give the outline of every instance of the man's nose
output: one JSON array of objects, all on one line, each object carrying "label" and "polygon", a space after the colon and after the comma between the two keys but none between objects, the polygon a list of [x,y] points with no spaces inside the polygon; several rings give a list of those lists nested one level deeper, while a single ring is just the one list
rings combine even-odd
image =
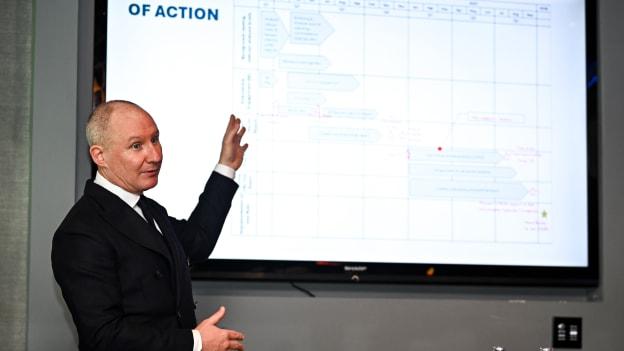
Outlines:
[{"label": "man's nose", "polygon": [[148,147],[148,151],[147,158],[148,162],[150,162],[157,163],[162,161],[162,150],[160,144],[156,144],[150,143]]}]

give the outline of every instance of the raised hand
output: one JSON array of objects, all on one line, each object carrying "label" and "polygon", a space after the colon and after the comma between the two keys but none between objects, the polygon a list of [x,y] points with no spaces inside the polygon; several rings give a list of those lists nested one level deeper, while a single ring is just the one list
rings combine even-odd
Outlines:
[{"label": "raised hand", "polygon": [[241,126],[241,120],[233,115],[231,115],[223,138],[219,162],[220,163],[236,170],[240,167],[243,161],[244,154],[248,147],[248,144],[241,145],[241,140],[247,128]]}]

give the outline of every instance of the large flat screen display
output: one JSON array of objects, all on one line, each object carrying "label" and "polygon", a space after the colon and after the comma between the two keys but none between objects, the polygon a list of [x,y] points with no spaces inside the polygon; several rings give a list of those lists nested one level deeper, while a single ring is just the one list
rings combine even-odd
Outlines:
[{"label": "large flat screen display", "polygon": [[595,60],[594,4],[578,0],[467,1],[347,0],[186,0],[140,1],[114,0],[99,8],[105,15],[105,74],[99,83],[105,86],[105,100],[134,100],[153,116],[161,132],[164,157],[159,186],[147,192],[177,218],[188,217],[218,158],[221,139],[230,113],[240,117],[247,129],[244,141],[250,145],[236,179],[240,186],[216,248],[207,263],[194,268],[196,277],[386,281],[421,281],[592,284],[596,282],[597,231],[594,168],[596,139],[590,128],[595,121],[594,81],[588,80],[588,66]]}]

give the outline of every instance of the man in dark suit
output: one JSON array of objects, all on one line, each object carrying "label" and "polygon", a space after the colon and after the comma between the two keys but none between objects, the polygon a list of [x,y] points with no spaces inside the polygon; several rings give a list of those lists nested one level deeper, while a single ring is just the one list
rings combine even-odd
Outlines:
[{"label": "man in dark suit", "polygon": [[218,328],[217,324],[225,314],[224,307],[197,325],[188,263],[207,259],[217,241],[237,187],[233,173],[241,166],[247,145],[239,145],[245,129],[237,118],[231,116],[223,140],[219,163],[208,180],[196,206],[188,220],[178,220],[167,215],[167,210],[141,193],[157,185],[162,156],[158,128],[149,114],[137,105],[126,101],[112,101],[96,107],[87,124],[87,136],[90,155],[98,170],[95,179],[87,182],[83,195],[70,211],[54,235],[52,251],[52,268],[78,331],[80,350],[197,350],[210,351],[243,350],[243,335],[236,331]]}]

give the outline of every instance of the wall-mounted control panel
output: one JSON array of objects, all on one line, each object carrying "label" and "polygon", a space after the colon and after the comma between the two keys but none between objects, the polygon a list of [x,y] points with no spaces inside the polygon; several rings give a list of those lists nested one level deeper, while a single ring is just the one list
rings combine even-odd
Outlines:
[{"label": "wall-mounted control panel", "polygon": [[553,338],[552,345],[555,348],[582,348],[582,318],[578,317],[553,317],[552,334]]}]

